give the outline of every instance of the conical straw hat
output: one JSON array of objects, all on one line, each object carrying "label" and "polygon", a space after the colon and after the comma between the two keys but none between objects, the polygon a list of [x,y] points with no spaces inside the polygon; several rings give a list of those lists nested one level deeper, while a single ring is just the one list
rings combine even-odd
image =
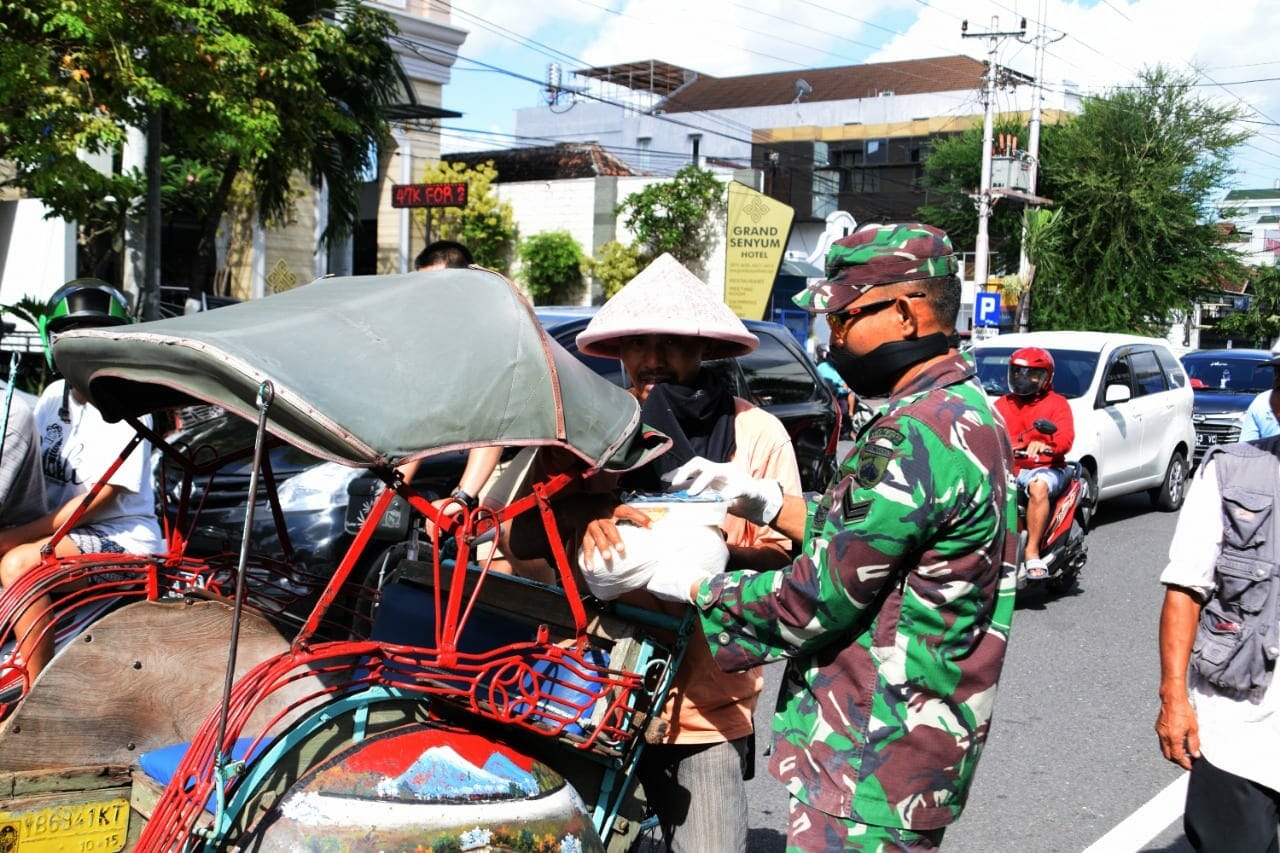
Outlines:
[{"label": "conical straw hat", "polygon": [[672,256],[664,253],[628,283],[602,306],[576,340],[579,351],[590,356],[613,358],[618,356],[620,339],[636,335],[658,334],[700,337],[710,341],[704,357],[710,359],[745,355],[755,349],[759,342],[736,315],[699,279]]}]

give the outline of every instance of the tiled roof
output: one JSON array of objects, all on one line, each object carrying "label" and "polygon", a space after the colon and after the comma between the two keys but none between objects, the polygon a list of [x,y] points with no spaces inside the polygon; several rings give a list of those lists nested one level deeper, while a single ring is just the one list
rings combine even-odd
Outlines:
[{"label": "tiled roof", "polygon": [[548,146],[443,154],[440,159],[452,163],[464,163],[472,166],[491,160],[498,174],[497,183],[510,182],[563,179],[605,176],[629,176],[635,174],[629,167],[595,142],[582,143],[560,143]]},{"label": "tiled roof", "polygon": [[1226,196],[1225,201],[1262,200],[1271,199],[1280,199],[1280,188],[1266,188],[1264,189],[1243,189],[1231,190]]},{"label": "tiled roof", "polygon": [[727,78],[699,77],[664,102],[660,107],[669,113],[780,105],[795,102],[798,92],[797,81],[803,80],[811,91],[801,97],[802,102],[849,100],[875,97],[888,93],[900,95],[975,89],[981,88],[985,64],[969,57],[957,56],[758,74]]}]

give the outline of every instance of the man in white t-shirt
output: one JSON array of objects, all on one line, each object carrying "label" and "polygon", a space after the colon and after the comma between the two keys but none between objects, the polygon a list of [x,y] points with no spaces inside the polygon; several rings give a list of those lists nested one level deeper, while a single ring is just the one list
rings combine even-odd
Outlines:
[{"label": "man in white t-shirt", "polygon": [[[0,529],[11,527],[32,520],[46,511],[45,485],[40,466],[40,441],[30,406],[20,396],[14,395],[8,401],[8,410],[4,414],[4,435],[3,452],[0,456]],[[8,390],[0,385],[0,397]]]},{"label": "man in white t-shirt", "polygon": [[[99,412],[61,379],[47,386],[35,408],[36,427],[41,439],[41,467],[45,478],[46,514],[0,532],[0,585],[8,587],[43,560],[41,552],[59,528],[78,511],[86,494],[96,485],[134,434],[128,423],[107,424]],[[52,545],[55,556],[69,556],[86,553],[150,554],[162,550],[164,542],[156,517],[149,446],[144,442],[111,474],[71,531]],[[116,289],[94,279],[76,279],[55,293],[40,326],[46,335],[74,328],[114,325],[130,322],[127,299]],[[41,620],[50,603],[46,595],[16,616],[14,630],[30,684],[53,655],[50,619]]]}]

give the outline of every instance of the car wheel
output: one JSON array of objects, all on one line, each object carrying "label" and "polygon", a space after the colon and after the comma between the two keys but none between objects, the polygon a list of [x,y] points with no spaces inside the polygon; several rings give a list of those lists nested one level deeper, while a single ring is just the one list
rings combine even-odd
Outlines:
[{"label": "car wheel", "polygon": [[1154,505],[1161,510],[1170,512],[1179,510],[1185,498],[1187,474],[1187,466],[1186,459],[1181,451],[1175,451],[1170,460],[1162,485],[1158,488],[1150,490],[1149,494]]}]

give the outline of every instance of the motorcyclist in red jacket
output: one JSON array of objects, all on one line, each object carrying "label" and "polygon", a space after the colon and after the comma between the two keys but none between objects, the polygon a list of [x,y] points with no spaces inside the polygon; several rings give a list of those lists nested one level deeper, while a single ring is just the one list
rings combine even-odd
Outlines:
[{"label": "motorcyclist in red jacket", "polygon": [[[1026,451],[1015,455],[1018,488],[1026,497],[1025,521],[1027,536],[1024,564],[1029,581],[1047,578],[1048,570],[1040,555],[1040,542],[1048,522],[1052,501],[1070,481],[1065,468],[1065,455],[1071,448],[1074,438],[1073,420],[1067,399],[1052,390],[1054,363],[1051,353],[1041,348],[1027,347],[1015,351],[1010,358],[1008,370],[1009,392],[996,401],[995,406],[1004,419],[1015,451]],[[1051,434],[1042,432],[1033,425],[1041,418],[1050,421],[1058,428]]]}]

